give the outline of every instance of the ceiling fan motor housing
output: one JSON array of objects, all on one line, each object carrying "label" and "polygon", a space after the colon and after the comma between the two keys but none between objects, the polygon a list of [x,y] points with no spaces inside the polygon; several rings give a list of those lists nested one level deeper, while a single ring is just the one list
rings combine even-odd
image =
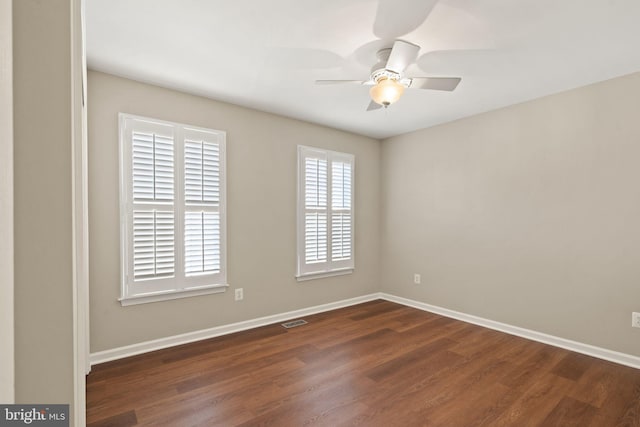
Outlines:
[{"label": "ceiling fan motor housing", "polygon": [[372,71],[371,76],[371,80],[375,82],[379,82],[380,80],[387,79],[392,80],[399,81],[401,77],[400,74],[393,71],[383,68]]},{"label": "ceiling fan motor housing", "polygon": [[410,79],[403,79],[401,74],[386,68],[387,63],[392,50],[392,48],[385,48],[380,50],[376,54],[378,61],[371,69],[370,81],[375,84],[384,79],[392,80],[396,81],[406,87],[408,87],[410,83]]}]

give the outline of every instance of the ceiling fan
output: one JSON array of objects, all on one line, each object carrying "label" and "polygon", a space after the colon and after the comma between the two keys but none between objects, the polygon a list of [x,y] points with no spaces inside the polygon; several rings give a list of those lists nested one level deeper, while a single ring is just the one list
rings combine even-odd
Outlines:
[{"label": "ceiling fan", "polygon": [[366,111],[375,110],[384,107],[386,108],[400,98],[406,88],[413,89],[423,89],[447,91],[453,91],[462,79],[458,77],[408,77],[404,75],[405,68],[416,60],[420,46],[401,40],[396,40],[391,48],[380,49],[377,53],[378,62],[373,66],[369,79],[365,81],[355,80],[316,80],[316,84],[324,85],[329,84],[351,83],[372,86],[370,90],[371,102]]}]

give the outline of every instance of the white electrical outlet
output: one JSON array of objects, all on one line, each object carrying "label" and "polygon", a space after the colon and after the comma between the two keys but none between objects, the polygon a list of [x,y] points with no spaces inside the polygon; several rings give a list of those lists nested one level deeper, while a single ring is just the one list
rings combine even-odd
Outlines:
[{"label": "white electrical outlet", "polygon": [[632,312],[632,326],[636,328],[640,328],[640,312]]},{"label": "white electrical outlet", "polygon": [[414,284],[420,284],[421,282],[421,275],[417,273],[415,274],[414,275]]},{"label": "white electrical outlet", "polygon": [[235,301],[238,301],[243,300],[243,288],[237,288],[239,289],[235,289]]}]

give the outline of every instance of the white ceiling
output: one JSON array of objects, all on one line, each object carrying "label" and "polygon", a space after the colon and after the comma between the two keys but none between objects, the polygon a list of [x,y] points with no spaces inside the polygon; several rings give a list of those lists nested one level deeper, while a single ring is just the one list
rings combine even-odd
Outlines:
[{"label": "white ceiling", "polygon": [[[89,68],[377,138],[385,138],[640,70],[640,0],[224,0],[86,0],[87,55]],[[365,111],[370,101],[367,86],[353,85],[317,86],[315,79],[367,79],[378,49],[391,46],[395,38],[421,45],[418,61],[405,71],[408,76],[462,76],[462,81],[454,93],[408,89],[401,99],[386,110]]]}]

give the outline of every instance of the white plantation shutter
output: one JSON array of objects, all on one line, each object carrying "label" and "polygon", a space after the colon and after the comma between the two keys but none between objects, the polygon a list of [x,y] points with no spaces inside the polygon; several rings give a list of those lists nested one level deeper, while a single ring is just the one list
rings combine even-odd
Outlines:
[{"label": "white plantation shutter", "polygon": [[122,114],[120,118],[122,245],[122,285],[121,300],[124,305],[164,299],[177,293],[192,295],[222,291],[226,286],[225,261],[224,158],[225,132],[190,127],[168,122]]},{"label": "white plantation shutter", "polygon": [[305,252],[304,259],[306,264],[326,262],[327,260],[328,239],[327,214],[327,192],[328,186],[327,163],[326,155],[319,157],[306,157],[304,160],[304,207],[305,211],[304,216],[305,229],[304,233],[305,245]]},{"label": "white plantation shutter", "polygon": [[332,241],[332,260],[337,261],[343,261],[351,259],[352,222],[351,207],[351,187],[352,183],[351,170],[351,163],[342,161],[332,161],[332,194],[331,198],[332,202],[331,219]]},{"label": "white plantation shutter", "polygon": [[193,202],[219,203],[220,193],[220,148],[218,144],[201,140],[191,140],[187,139],[185,142],[185,201]]},{"label": "white plantation shutter", "polygon": [[188,135],[192,137],[185,139],[185,153],[184,157],[185,171],[185,204],[186,202],[184,239],[185,251],[184,257],[185,263],[185,272],[187,276],[210,273],[220,273],[221,259],[220,200],[220,174],[221,170],[220,155],[220,146],[217,142],[216,136],[200,132],[191,131]]},{"label": "white plantation shutter", "polygon": [[327,217],[326,213],[317,213],[307,212],[305,215],[305,231],[304,235],[305,243],[305,263],[308,264],[323,262],[327,262],[327,249],[328,245],[327,238]]},{"label": "white plantation shutter", "polygon": [[186,212],[185,219],[185,271],[187,275],[199,273],[220,273],[220,221],[218,212],[202,212]]},{"label": "white plantation shutter", "polygon": [[305,207],[311,209],[315,208],[320,209],[326,209],[327,205],[327,192],[328,186],[327,163],[326,158],[307,157],[305,160],[304,189],[305,187]]},{"label": "white plantation shutter", "polygon": [[139,130],[132,130],[131,143],[132,173],[129,185],[133,201],[132,261],[133,281],[139,280],[168,277],[175,275],[175,216],[173,208],[174,199],[174,133],[170,127],[158,126],[152,129],[146,125]]},{"label": "white plantation shutter", "polygon": [[332,260],[339,261],[349,260],[351,257],[351,218],[350,214],[338,213],[332,213],[332,221],[331,225],[332,231]]},{"label": "white plantation shutter", "polygon": [[133,267],[135,280],[171,276],[175,273],[175,260],[174,211],[147,211],[133,210]]},{"label": "white plantation shutter", "polygon": [[133,148],[133,195],[134,201],[173,201],[174,197],[174,141],[172,135],[162,135],[154,133],[133,132],[132,140]]},{"label": "white plantation shutter", "polygon": [[298,182],[298,263],[297,273],[298,277],[321,275],[333,272],[350,271],[354,268],[353,251],[353,211],[352,207],[353,191],[353,155],[301,146],[298,150],[299,173]]}]

